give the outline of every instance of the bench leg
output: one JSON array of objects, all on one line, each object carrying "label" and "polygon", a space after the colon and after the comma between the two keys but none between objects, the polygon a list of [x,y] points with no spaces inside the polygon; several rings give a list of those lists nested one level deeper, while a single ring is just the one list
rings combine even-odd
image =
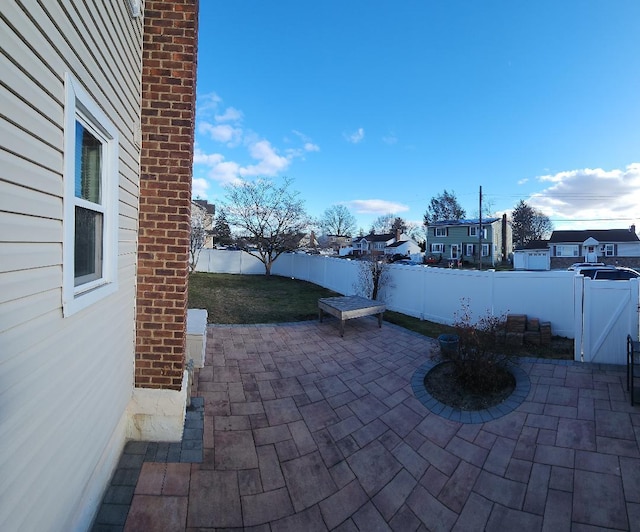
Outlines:
[{"label": "bench leg", "polygon": [[383,315],[384,314],[380,313],[378,315],[378,320],[379,328],[383,327],[382,326],[382,323]]},{"label": "bench leg", "polygon": [[340,336],[343,337],[344,337],[344,330],[345,320],[340,320]]},{"label": "bench leg", "polygon": [[323,321],[323,311],[320,307],[319,309],[319,322],[322,323]]}]

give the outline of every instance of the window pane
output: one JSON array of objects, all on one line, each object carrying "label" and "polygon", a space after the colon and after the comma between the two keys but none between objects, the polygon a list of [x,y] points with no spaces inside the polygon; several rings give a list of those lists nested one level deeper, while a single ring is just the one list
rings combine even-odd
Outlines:
[{"label": "window pane", "polygon": [[75,207],[75,260],[74,268],[75,286],[77,286],[102,277],[102,244],[103,218],[102,214],[94,211],[79,207]]},{"label": "window pane", "polygon": [[102,143],[78,121],[76,121],[75,180],[75,196],[90,201],[97,204],[101,204],[101,175]]}]

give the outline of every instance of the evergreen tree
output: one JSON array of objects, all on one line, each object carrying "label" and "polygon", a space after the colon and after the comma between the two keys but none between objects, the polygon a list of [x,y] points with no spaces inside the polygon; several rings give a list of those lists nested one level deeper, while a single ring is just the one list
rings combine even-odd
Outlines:
[{"label": "evergreen tree", "polygon": [[521,249],[528,243],[534,240],[539,240],[549,236],[553,229],[553,225],[549,218],[540,211],[532,207],[521,199],[512,212],[511,217],[511,222],[514,247]]},{"label": "evergreen tree", "polygon": [[453,191],[449,192],[445,189],[443,193],[431,199],[428,207],[424,215],[424,225],[426,226],[439,221],[452,220],[460,220],[466,217],[466,211],[461,207]]}]

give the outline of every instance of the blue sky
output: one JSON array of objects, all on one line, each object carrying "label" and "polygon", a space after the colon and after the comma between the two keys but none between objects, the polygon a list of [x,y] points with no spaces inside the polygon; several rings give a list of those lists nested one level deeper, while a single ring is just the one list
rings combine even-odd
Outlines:
[{"label": "blue sky", "polygon": [[239,179],[293,177],[292,188],[300,192],[310,215],[317,217],[332,204],[346,204],[365,231],[378,216],[390,213],[419,224],[431,198],[446,189],[454,192],[470,218],[478,215],[478,187],[496,215],[511,210],[521,198],[546,213],[557,228],[625,228],[639,222],[640,190],[640,0],[446,0],[324,0],[320,2],[240,0],[201,1],[193,194],[218,204],[225,197],[224,186]]}]

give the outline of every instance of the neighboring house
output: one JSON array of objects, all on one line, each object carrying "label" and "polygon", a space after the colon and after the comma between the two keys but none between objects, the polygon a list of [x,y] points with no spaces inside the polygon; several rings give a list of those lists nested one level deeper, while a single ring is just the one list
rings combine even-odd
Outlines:
[{"label": "neighboring house", "polygon": [[513,255],[513,267],[517,270],[550,270],[550,252],[547,240],[535,240],[528,243],[521,249],[514,250]]},{"label": "neighboring house", "polygon": [[584,230],[561,230],[553,232],[549,241],[552,269],[565,268],[576,262],[602,262],[609,264],[632,267],[640,267],[640,240],[635,230],[635,224],[626,229]]},{"label": "neighboring house", "polygon": [[[426,255],[428,260],[460,261],[474,263],[478,263],[478,250],[481,244],[483,265],[494,266],[510,258],[512,251],[512,238],[511,227],[504,216],[500,218],[493,218],[483,219],[481,229],[479,219],[450,220],[436,222],[427,226]],[[480,241],[480,231],[482,231],[482,240]]]},{"label": "neighboring house", "polygon": [[384,251],[385,255],[392,256],[397,254],[401,255],[410,256],[420,254],[422,250],[419,245],[414,241],[410,239],[402,240],[396,241],[386,246]]},{"label": "neighboring house", "polygon": [[344,249],[352,249],[352,236],[328,235],[326,237],[327,241],[327,245],[336,253],[340,254],[344,254]]},{"label": "neighboring house", "polygon": [[0,530],[88,530],[127,439],[180,440],[189,383],[185,360],[187,271],[195,93],[195,56],[197,48],[197,0],[92,2],[20,2],[5,0],[0,7],[0,41],[2,49],[2,79],[0,131],[0,317],[0,448]]},{"label": "neighboring house", "polygon": [[200,199],[196,199],[191,201],[191,226],[200,225],[204,228],[205,238],[204,243],[202,247],[206,249],[213,249],[214,245],[214,225],[215,205],[210,203],[206,200]]},{"label": "neighboring house", "polygon": [[408,236],[398,230],[396,233],[374,234],[370,234],[358,238],[353,241],[353,249],[355,255],[370,255],[374,256],[386,254],[386,248],[396,242],[403,240],[410,240]]}]

